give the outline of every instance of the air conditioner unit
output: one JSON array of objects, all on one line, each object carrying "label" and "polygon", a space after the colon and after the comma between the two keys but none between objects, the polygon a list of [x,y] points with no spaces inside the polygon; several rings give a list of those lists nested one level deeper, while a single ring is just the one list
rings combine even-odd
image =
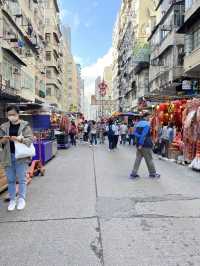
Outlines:
[{"label": "air conditioner unit", "polygon": [[20,74],[20,69],[19,69],[15,67],[13,69],[13,74],[18,75]]},{"label": "air conditioner unit", "polygon": [[31,50],[26,50],[25,55],[27,57],[32,57],[32,55]]}]

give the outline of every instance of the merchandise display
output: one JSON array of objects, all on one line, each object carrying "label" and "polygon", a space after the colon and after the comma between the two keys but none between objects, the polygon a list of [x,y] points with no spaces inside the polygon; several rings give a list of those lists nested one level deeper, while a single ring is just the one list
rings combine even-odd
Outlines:
[{"label": "merchandise display", "polygon": [[186,163],[190,163],[190,167],[197,170],[200,170],[200,107],[200,99],[197,98],[189,100],[178,100],[157,105],[152,116],[152,135],[155,144],[159,139],[159,131],[164,125],[168,125],[169,123],[173,123],[174,127],[174,139],[172,143],[169,147],[169,159],[173,159],[178,160],[179,156],[183,156],[183,159]]}]

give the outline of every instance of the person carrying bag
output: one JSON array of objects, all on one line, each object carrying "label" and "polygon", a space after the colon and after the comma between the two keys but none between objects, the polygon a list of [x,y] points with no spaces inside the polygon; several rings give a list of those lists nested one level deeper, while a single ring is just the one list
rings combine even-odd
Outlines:
[{"label": "person carrying bag", "polygon": [[[33,146],[33,134],[28,122],[19,119],[19,107],[12,105],[7,108],[7,116],[9,121],[5,123],[0,126],[0,144],[2,148],[2,161],[1,163],[5,169],[7,177],[8,183],[8,189],[10,200],[8,208],[8,211],[14,211],[17,205],[17,210],[24,210],[26,203],[26,192],[27,188],[26,179],[26,174],[31,157],[35,155],[35,150]],[[16,182],[17,178],[19,185],[19,196],[16,202]]]}]

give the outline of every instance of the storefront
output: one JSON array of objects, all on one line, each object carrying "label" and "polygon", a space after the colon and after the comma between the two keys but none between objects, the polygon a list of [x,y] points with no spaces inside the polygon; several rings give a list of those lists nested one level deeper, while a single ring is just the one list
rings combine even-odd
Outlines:
[{"label": "storefront", "polygon": [[162,129],[164,125],[168,125],[169,123],[173,123],[174,127],[174,138],[173,142],[169,147],[169,159],[173,159],[177,161],[181,160],[185,163],[191,164],[191,167],[200,170],[200,163],[198,167],[196,158],[200,155],[200,98],[195,98],[193,99],[181,99],[173,101],[161,103],[156,106],[154,112],[152,116],[152,132],[154,143],[159,143],[160,139],[159,133]]}]

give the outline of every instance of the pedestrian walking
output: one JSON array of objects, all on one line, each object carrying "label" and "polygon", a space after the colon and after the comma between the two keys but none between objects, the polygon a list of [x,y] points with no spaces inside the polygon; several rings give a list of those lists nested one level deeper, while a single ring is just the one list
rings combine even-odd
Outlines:
[{"label": "pedestrian walking", "polygon": [[97,125],[95,121],[92,121],[91,128],[91,135],[90,144],[93,145],[97,145]]},{"label": "pedestrian walking", "polygon": [[114,140],[114,149],[116,149],[118,145],[119,138],[120,132],[120,127],[118,123],[115,124]]},{"label": "pedestrian walking", "polygon": [[115,126],[112,120],[109,120],[109,121],[108,125],[106,129],[109,143],[109,151],[113,150],[114,148],[114,140],[115,130]]},{"label": "pedestrian walking", "polygon": [[130,144],[134,145],[135,143],[134,128],[133,122],[129,127],[128,131],[129,139],[129,145],[132,145]]},{"label": "pedestrian walking", "polygon": [[161,142],[161,153],[163,157],[169,158],[169,148],[172,142],[173,142],[174,136],[174,127],[173,123],[169,123],[169,124],[164,126],[162,131]]},{"label": "pedestrian walking", "polygon": [[126,123],[124,121],[120,127],[121,142],[120,143],[124,145],[126,144],[127,139],[128,127]]},{"label": "pedestrian walking", "polygon": [[71,141],[71,145],[74,146],[76,146],[76,139],[77,133],[77,129],[76,125],[74,121],[72,121],[71,124],[69,132],[70,137]]},{"label": "pedestrian walking", "polygon": [[[18,159],[16,157],[16,148],[17,143],[23,144],[30,148],[33,143],[33,134],[31,128],[27,122],[20,119],[19,112],[20,112],[18,107],[13,105],[7,108],[7,116],[9,121],[5,123],[0,126],[0,143],[2,147],[2,164],[5,168],[6,176],[7,174],[8,187],[8,191],[10,200],[8,208],[8,211],[14,211],[17,205],[17,210],[24,210],[26,203],[26,196],[27,188],[26,177],[28,166],[31,158],[27,157]],[[16,200],[16,180],[19,184],[18,200]],[[18,144],[18,149],[20,149],[19,146]]]},{"label": "pedestrian walking", "polygon": [[148,121],[149,116],[147,115],[145,120],[145,116],[139,121],[135,127],[134,136],[135,134],[136,140],[137,151],[136,154],[136,158],[133,170],[130,176],[131,179],[134,179],[139,178],[138,172],[142,159],[144,158],[148,168],[150,178],[159,178],[160,176],[161,175],[157,174],[153,160],[152,150],[153,146],[153,143],[151,137],[151,133],[150,124]]},{"label": "pedestrian walking", "polygon": [[88,122],[89,121],[85,120],[84,125],[84,134],[83,138],[85,142],[88,142]]},{"label": "pedestrian walking", "polygon": [[104,122],[105,121],[101,121],[99,128],[99,134],[100,140],[100,144],[104,144],[105,140],[106,130],[106,126]]}]

